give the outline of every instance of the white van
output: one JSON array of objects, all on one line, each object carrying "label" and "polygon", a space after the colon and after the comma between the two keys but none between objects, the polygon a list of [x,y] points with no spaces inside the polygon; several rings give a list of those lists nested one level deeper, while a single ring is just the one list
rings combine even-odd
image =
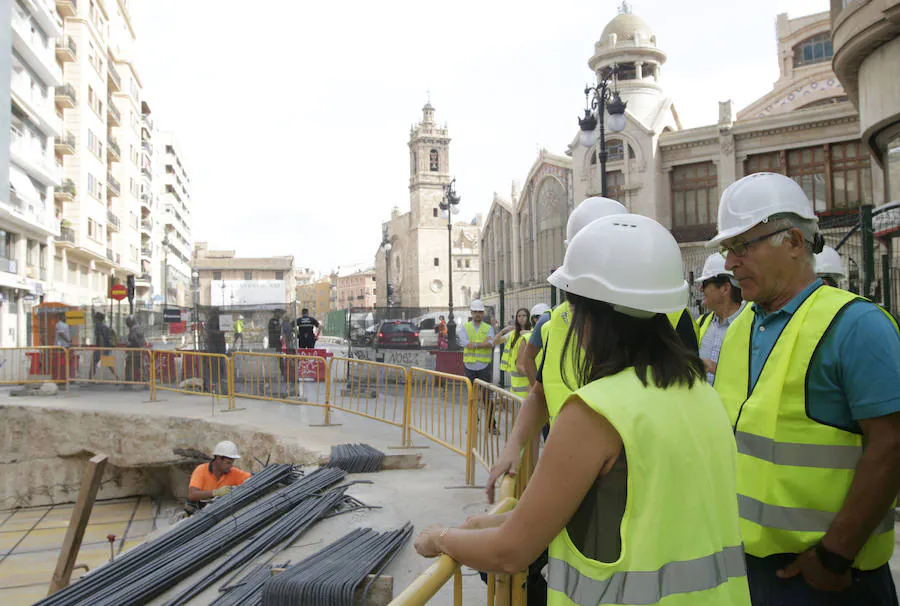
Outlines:
[{"label": "white van", "polygon": [[[438,348],[437,335],[435,328],[439,323],[439,317],[443,315],[449,322],[449,312],[445,311],[430,312],[418,317],[411,319],[419,326],[419,335],[422,348],[434,349]],[[468,310],[454,311],[454,319],[457,326],[457,334],[463,324],[469,321],[470,317]]]}]

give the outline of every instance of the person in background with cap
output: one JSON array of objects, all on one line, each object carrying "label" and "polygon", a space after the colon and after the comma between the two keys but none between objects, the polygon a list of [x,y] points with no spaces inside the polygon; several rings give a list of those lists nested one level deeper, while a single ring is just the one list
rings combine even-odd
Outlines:
[{"label": "person in background with cap", "polygon": [[815,273],[826,285],[837,288],[839,281],[847,279],[848,273],[845,265],[839,253],[833,248],[828,246],[824,246],[822,252],[815,254]]},{"label": "person in background with cap", "polygon": [[233,466],[235,461],[241,458],[235,444],[230,441],[222,441],[217,444],[212,452],[213,458],[210,462],[199,465],[192,473],[188,490],[188,501],[194,504],[227,494],[236,486],[240,485],[252,475]]},{"label": "person in background with cap", "polygon": [[682,309],[688,292],[679,246],[666,228],[651,219],[636,215],[616,215],[594,221],[570,240],[563,265],[548,280],[566,292],[572,318],[562,351],[580,351],[567,382],[575,389],[560,408],[535,472],[515,508],[507,514],[473,516],[460,528],[429,526],[419,533],[414,545],[420,555],[432,557],[442,553],[472,568],[512,574],[524,569],[549,544],[548,604],[661,604],[701,606],[746,606],[750,605],[735,491],[735,440],[716,391],[704,381],[702,361],[684,347],[664,314]]},{"label": "person in background with cap", "polygon": [[815,274],[814,253],[821,252],[824,243],[813,208],[803,189],[793,180],[779,173],[756,173],[736,181],[723,192],[718,213],[718,233],[708,245],[727,253],[725,268],[733,273],[751,307],[731,324],[721,349],[715,383],[733,427],[738,446],[737,493],[753,605],[897,606],[898,600],[888,564],[894,549],[894,500],[900,486],[900,335],[893,320],[876,305],[852,293],[826,286]]},{"label": "person in background with cap", "polygon": [[701,276],[696,280],[701,286],[704,307],[710,311],[701,317],[699,323],[699,335],[700,341],[699,354],[704,364],[709,384],[713,384],[720,350],[725,335],[730,325],[744,309],[741,292],[731,272],[725,269],[725,258],[718,251],[707,257]]}]

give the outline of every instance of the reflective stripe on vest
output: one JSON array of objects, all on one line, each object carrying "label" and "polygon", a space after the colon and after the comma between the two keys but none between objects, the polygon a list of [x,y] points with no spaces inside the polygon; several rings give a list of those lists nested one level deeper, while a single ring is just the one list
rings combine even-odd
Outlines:
[{"label": "reflective stripe on vest", "polygon": [[[591,537],[576,537],[570,533],[576,528],[590,533],[596,522],[586,517],[590,510],[580,511],[581,522],[567,525],[549,546],[548,605],[661,604],[668,606],[750,606],[740,528],[734,470],[737,454],[729,421],[715,392],[705,381],[697,380],[692,387],[680,384],[661,390],[651,382],[645,387],[632,368],[597,380],[578,390],[575,395],[617,429],[627,456],[627,499],[619,530],[622,546],[615,562],[600,562],[579,551],[577,545],[592,544]],[[593,515],[615,515],[596,508]]]},{"label": "reflective stripe on vest", "polygon": [[573,566],[562,560],[550,559],[548,585],[552,589],[565,593],[574,604],[585,605],[611,604],[638,605],[655,604],[664,598],[673,595],[713,589],[727,582],[732,578],[746,576],[743,549],[739,546],[730,546],[714,554],[691,560],[665,563],[660,569],[649,571],[629,571],[617,572],[606,579],[598,580],[582,574]]},{"label": "reflective stripe on vest", "polygon": [[[756,385],[750,390],[750,368],[751,336],[755,315],[751,304],[734,320],[725,335],[719,358],[715,384],[734,428],[738,449],[738,486],[742,532],[747,553],[760,558],[779,553],[802,553],[820,540],[843,505],[855,474],[855,469],[863,450],[862,435],[820,423],[807,415],[807,377],[816,351],[843,310],[862,299],[851,293],[822,285],[814,291],[791,316],[765,362]],[[892,512],[891,521],[879,526],[856,557],[854,567],[864,570],[876,569],[890,559],[894,546]]]},{"label": "reflective stripe on vest", "polygon": [[[463,349],[463,360],[464,364],[491,363],[492,347],[480,347],[482,348],[468,349]],[[488,337],[490,326],[485,322],[481,322],[477,330],[477,332],[472,321],[463,325],[470,343],[479,343],[485,341]]]}]

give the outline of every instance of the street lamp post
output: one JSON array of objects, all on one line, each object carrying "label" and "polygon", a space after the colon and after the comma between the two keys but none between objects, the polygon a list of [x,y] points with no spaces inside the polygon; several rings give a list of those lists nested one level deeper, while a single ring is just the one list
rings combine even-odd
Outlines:
[{"label": "street lamp post", "polygon": [[388,310],[390,310],[392,303],[392,288],[390,280],[390,252],[392,248],[388,233],[388,227],[386,224],[383,228],[383,234],[382,245],[385,255],[385,289],[386,303]]},{"label": "street lamp post", "polygon": [[606,165],[608,157],[605,136],[605,114],[609,112],[609,126],[611,131],[618,132],[624,130],[626,123],[625,115],[626,104],[619,96],[618,92],[609,88],[610,81],[614,82],[619,69],[613,64],[596,87],[585,87],[584,92],[586,101],[585,116],[578,120],[581,131],[580,136],[581,144],[591,149],[597,143],[598,137],[597,128],[599,124],[599,140],[600,146],[598,154],[600,163],[601,179],[601,196],[607,197],[607,180]]},{"label": "street lamp post", "polygon": [[164,309],[167,308],[168,302],[168,254],[170,242],[168,236],[168,232],[166,232],[162,241],[164,252],[163,285],[164,293]]},{"label": "street lamp post", "polygon": [[456,208],[460,201],[460,197],[456,194],[455,187],[455,178],[444,189],[444,197],[440,204],[441,210],[445,211],[447,215],[448,257],[449,315],[447,326],[448,331],[448,349],[453,350],[457,349],[456,330],[456,325],[454,317],[453,303],[452,252],[452,215],[459,211]]}]

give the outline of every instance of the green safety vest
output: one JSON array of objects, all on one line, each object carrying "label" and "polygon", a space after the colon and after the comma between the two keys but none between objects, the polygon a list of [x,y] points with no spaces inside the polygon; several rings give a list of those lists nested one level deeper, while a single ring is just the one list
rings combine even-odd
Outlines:
[{"label": "green safety vest", "polygon": [[519,373],[515,365],[517,359],[520,351],[527,343],[533,331],[531,331],[521,333],[519,338],[510,353],[510,392],[524,398],[529,390],[529,383],[527,375],[523,373]]},{"label": "green safety vest", "polygon": [[[766,360],[756,385],[750,392],[750,339],[755,315],[748,305],[729,327],[721,348],[715,384],[732,424],[738,445],[737,486],[742,531],[747,553],[760,558],[781,553],[800,553],[816,545],[828,529],[844,502],[854,477],[857,464],[863,451],[861,435],[821,423],[808,417],[806,393],[808,371],[815,352],[835,320],[847,306],[862,299],[853,293],[822,285],[808,297],[791,317]],[[855,559],[854,567],[863,570],[875,569],[890,560],[894,545],[894,511],[889,511]]]},{"label": "green safety vest", "polygon": [[577,390],[576,395],[615,427],[623,442],[628,471],[627,502],[620,526],[621,550],[619,559],[611,564],[594,560],[579,552],[565,527],[549,546],[548,605],[659,604],[666,606],[750,606],[750,602],[735,491],[735,442],[715,391],[704,381],[696,380],[693,387],[677,386],[663,390],[650,383],[646,388],[631,368],[593,382]]},{"label": "green safety vest", "polygon": [[509,333],[502,349],[500,363],[500,370],[503,372],[512,372],[515,368],[515,358],[510,365],[510,356],[512,344],[512,341],[515,337],[515,329]]},{"label": "green safety vest", "polygon": [[707,312],[699,318],[698,324],[698,340],[701,344],[704,337],[712,322],[714,314],[713,312]]},{"label": "green safety vest", "polygon": [[234,322],[234,331],[237,333],[241,333],[243,332],[244,322],[243,320],[238,320]]},{"label": "green safety vest", "polygon": [[[573,391],[565,384],[560,368],[560,363],[563,348],[571,319],[571,312],[569,302],[565,301],[552,310],[550,319],[544,325],[547,329],[546,334],[542,334],[544,362],[542,374],[542,384],[548,411],[549,421],[552,426],[559,411],[565,401]],[[574,384],[576,379],[574,362],[577,347],[571,346],[566,361],[566,376],[570,382]]]},{"label": "green safety vest", "polygon": [[[463,361],[464,365],[468,365],[480,363],[490,364],[492,347],[485,347],[487,348],[463,349]],[[490,328],[489,324],[485,322],[481,322],[477,331],[472,322],[467,322],[463,328],[465,330],[470,343],[482,342],[487,340]]]}]

